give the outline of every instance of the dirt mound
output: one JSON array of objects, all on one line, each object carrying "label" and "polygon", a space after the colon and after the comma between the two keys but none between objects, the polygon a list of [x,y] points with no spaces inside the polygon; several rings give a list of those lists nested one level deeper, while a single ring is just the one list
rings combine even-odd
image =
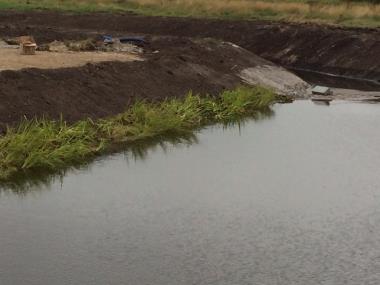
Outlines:
[{"label": "dirt mound", "polygon": [[99,33],[134,33],[197,37],[212,37],[235,43],[262,57],[286,67],[300,68],[342,75],[346,75],[375,80],[380,80],[380,66],[375,59],[380,57],[380,31],[376,29],[355,29],[330,27],[311,24],[298,24],[276,23],[257,21],[231,21],[179,18],[150,17],[136,16],[128,14],[109,14],[105,13],[77,15],[64,14],[44,11],[45,12],[0,12],[0,35],[9,35],[9,33],[16,35],[33,33],[37,41],[46,41],[59,40],[65,38],[82,39],[95,31]]},{"label": "dirt mound", "polygon": [[18,71],[0,71],[0,121],[4,130],[6,124],[12,124],[19,121],[23,117],[30,118],[43,116],[57,119],[62,115],[67,121],[75,121],[87,117],[94,118],[105,117],[122,112],[128,104],[138,98],[153,100],[161,100],[165,98],[184,96],[190,90],[196,93],[215,95],[225,89],[231,89],[244,82],[241,76],[241,72],[246,69],[266,65],[276,68],[273,64],[233,44],[207,40],[192,41],[186,38],[161,37],[149,39],[150,44],[145,47],[145,60],[130,62],[109,62],[90,64],[81,67],[52,69],[26,69]]}]

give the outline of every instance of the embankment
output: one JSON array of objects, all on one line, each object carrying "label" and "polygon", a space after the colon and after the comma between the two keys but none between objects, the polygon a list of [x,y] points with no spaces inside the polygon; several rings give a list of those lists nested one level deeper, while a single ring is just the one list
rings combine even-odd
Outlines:
[{"label": "embankment", "polygon": [[286,67],[305,69],[373,80],[380,80],[380,66],[377,59],[380,58],[380,33],[379,29],[344,28],[311,24],[302,24],[256,21],[243,21],[154,17],[139,16],[128,14],[110,14],[106,13],[90,14],[67,14],[52,12],[9,12],[2,11],[0,15],[0,35],[8,35],[33,34],[41,41],[48,41],[65,38],[84,38],[89,34],[112,33],[126,34],[131,33],[180,36],[205,38],[206,37],[216,38],[235,43],[264,58]]},{"label": "embankment", "polygon": [[[225,90],[233,89],[238,86],[256,79],[261,79],[255,74],[266,71],[253,72],[255,67],[270,66],[274,75],[277,70],[280,74],[268,84],[277,88],[279,79],[289,87],[288,79],[291,78],[298,89],[303,82],[299,78],[248,51],[228,43],[206,40],[194,41],[186,38],[168,37],[150,38],[142,56],[144,60],[125,62],[116,62],[90,63],[80,67],[49,69],[28,68],[19,70],[6,70],[0,72],[0,130],[4,131],[7,125],[15,125],[22,118],[31,119],[35,118],[64,119],[69,123],[88,118],[94,119],[107,117],[123,112],[130,104],[139,99],[151,101],[161,101],[167,98],[172,98],[184,96],[191,90],[194,94],[205,94],[216,95]],[[263,85],[269,85],[259,80],[254,82]],[[294,90],[288,90],[292,95]]]}]

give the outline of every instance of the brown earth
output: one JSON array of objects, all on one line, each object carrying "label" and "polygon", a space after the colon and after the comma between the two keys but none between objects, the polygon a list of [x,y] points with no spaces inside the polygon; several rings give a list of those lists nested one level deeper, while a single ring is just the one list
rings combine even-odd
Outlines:
[{"label": "brown earth", "polygon": [[105,117],[122,112],[134,99],[141,98],[151,100],[161,100],[165,98],[185,96],[189,90],[198,93],[215,95],[225,89],[231,89],[242,83],[242,79],[238,75],[243,68],[272,64],[246,51],[229,44],[212,41],[194,41],[184,38],[159,37],[149,39],[150,43],[147,47],[144,55],[145,61],[92,63],[81,67],[50,69],[40,69],[32,68],[15,71],[8,70],[0,72],[0,129],[4,129],[6,124],[12,124],[19,121],[23,117],[30,118],[43,116],[57,119],[62,114],[65,119],[71,122],[87,117],[94,118]]},{"label": "brown earth", "polygon": [[[145,45],[144,61],[91,63],[84,66],[54,69],[41,69],[33,68],[16,71],[0,71],[0,132],[8,124],[15,124],[23,117],[29,118],[45,116],[51,118],[59,118],[62,114],[65,119],[71,122],[87,117],[96,118],[109,116],[123,111],[127,105],[137,98],[152,100],[182,96],[191,90],[197,93],[208,93],[214,95],[227,88],[232,88],[242,83],[239,73],[244,71],[247,77],[268,70],[265,68],[251,69],[262,66],[275,66],[270,62],[255,55],[251,51],[283,65],[376,80],[380,77],[380,66],[376,59],[380,58],[380,36],[378,30],[362,29],[346,29],[308,25],[262,22],[202,20],[190,19],[144,17],[125,14],[108,14],[74,15],[51,12],[4,12],[0,13],[0,38],[4,38],[25,35],[33,35],[38,44],[46,43],[56,40],[83,40],[89,38],[98,38],[103,34],[111,34],[115,36],[138,34],[147,35],[148,44]],[[209,37],[221,39],[236,43],[248,49],[246,50],[213,40],[192,40],[186,37]],[[255,81],[249,78],[244,81]]]},{"label": "brown earth", "polygon": [[235,21],[180,18],[150,17],[138,16],[130,14],[110,14],[106,13],[88,14],[66,14],[50,12],[11,12],[0,12],[0,35],[8,35],[33,34],[38,41],[49,41],[67,38],[80,39],[92,34],[112,33],[117,34],[129,34],[134,33],[194,37],[212,37],[235,43],[262,57],[280,65],[294,68],[298,68],[375,80],[380,80],[380,29],[341,28],[314,24],[298,24],[257,21]]}]

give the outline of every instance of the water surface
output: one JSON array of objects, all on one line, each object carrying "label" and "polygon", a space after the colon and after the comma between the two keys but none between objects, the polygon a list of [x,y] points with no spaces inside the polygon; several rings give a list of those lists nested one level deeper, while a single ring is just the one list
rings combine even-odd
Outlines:
[{"label": "water surface", "polygon": [[168,146],[164,149],[158,147],[149,150],[145,159],[134,159],[128,153],[116,155],[94,163],[89,169],[73,171],[48,185],[35,187],[21,194],[6,190],[0,193],[0,285],[111,284],[156,285],[219,284],[304,285],[329,284],[339,285],[380,284],[380,105],[338,102],[328,106],[319,106],[307,101],[299,101],[292,104],[275,106],[275,116],[267,120],[251,121],[240,127],[226,128],[216,126],[205,129],[198,134],[198,144]]}]

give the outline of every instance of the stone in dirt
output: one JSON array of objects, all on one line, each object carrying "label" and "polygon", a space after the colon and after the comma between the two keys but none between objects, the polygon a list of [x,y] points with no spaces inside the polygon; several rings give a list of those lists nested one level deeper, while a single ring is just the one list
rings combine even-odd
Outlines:
[{"label": "stone in dirt", "polygon": [[311,91],[312,91],[312,94],[317,95],[332,95],[332,90],[328,87],[324,86],[320,86],[316,85],[318,86],[314,86]]},{"label": "stone in dirt", "polygon": [[273,65],[263,65],[259,66],[243,69],[239,75],[246,83],[253,85],[261,85],[273,89],[277,93],[281,95],[291,96],[298,98],[304,98],[308,96],[309,92],[308,89],[311,87],[307,83],[297,76],[283,68]]}]

